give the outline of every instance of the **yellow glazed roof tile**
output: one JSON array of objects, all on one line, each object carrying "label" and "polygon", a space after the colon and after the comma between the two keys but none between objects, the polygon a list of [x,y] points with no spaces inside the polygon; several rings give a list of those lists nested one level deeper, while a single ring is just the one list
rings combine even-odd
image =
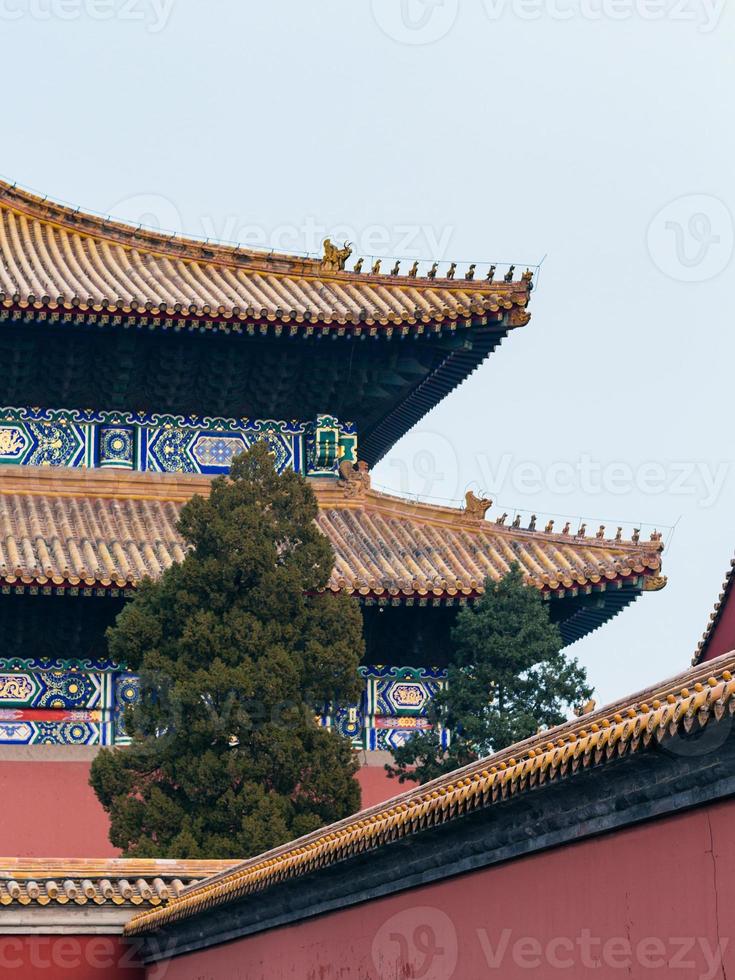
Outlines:
[{"label": "yellow glazed roof tile", "polygon": [[[662,541],[622,541],[525,530],[474,518],[460,509],[419,504],[370,490],[358,497],[348,496],[342,480],[313,480],[319,506],[318,525],[335,549],[335,566],[327,586],[332,590],[373,597],[471,597],[482,593],[487,576],[497,581],[517,560],[531,585],[548,592],[582,589],[641,576],[651,585],[660,580]],[[176,527],[181,505],[193,495],[209,493],[210,478],[54,468],[13,467],[0,474],[0,581],[9,586],[133,588],[143,576],[157,577],[174,562],[182,560],[186,551]]]},{"label": "yellow glazed roof tile", "polygon": [[0,181],[0,307],[129,316],[151,314],[170,318],[193,317],[214,323],[252,321],[325,325],[364,324],[368,326],[420,325],[477,318],[515,309],[509,326],[525,325],[532,278],[526,273],[517,281],[416,278],[348,271],[326,255],[322,260],[254,251],[155,233],[56,204]]},{"label": "yellow glazed roof tile", "polygon": [[159,907],[182,893],[185,888],[232,867],[233,861],[211,860],[185,861],[158,859],[52,859],[0,858],[0,909],[10,906],[89,905],[127,906],[131,908]]}]

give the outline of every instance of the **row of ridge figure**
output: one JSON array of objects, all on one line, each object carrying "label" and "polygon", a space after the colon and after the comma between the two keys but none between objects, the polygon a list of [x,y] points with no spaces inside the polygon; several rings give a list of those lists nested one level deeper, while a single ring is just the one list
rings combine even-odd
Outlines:
[{"label": "row of ridge figure", "polygon": [[[342,248],[338,248],[328,237],[323,243],[324,253],[321,261],[322,269],[328,272],[345,271],[347,259],[352,255],[351,243],[346,242]],[[443,278],[451,280],[456,278],[457,263],[452,261]],[[382,259],[376,257],[371,268],[371,275],[377,275],[381,274]],[[467,281],[474,281],[477,263],[472,263],[463,277]],[[414,261],[407,274],[408,278],[418,278],[419,260]],[[434,262],[425,277],[431,280],[437,278],[439,263]],[[359,258],[351,271],[358,274],[363,272],[364,258]],[[515,270],[515,265],[511,265],[503,280],[508,283],[513,281]],[[528,268],[522,275],[522,280],[530,285],[533,277],[533,272]],[[390,272],[390,276],[399,276],[401,261],[397,259]],[[491,265],[486,277],[486,282],[493,282],[496,270],[496,265]]]}]

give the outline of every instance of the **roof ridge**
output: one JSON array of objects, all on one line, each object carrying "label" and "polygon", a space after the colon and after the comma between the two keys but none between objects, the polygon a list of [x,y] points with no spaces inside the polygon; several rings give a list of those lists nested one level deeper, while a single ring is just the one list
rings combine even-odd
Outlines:
[{"label": "roof ridge", "polygon": [[194,236],[179,235],[175,233],[168,234],[88,210],[62,203],[0,179],[0,206],[5,205],[14,211],[34,218],[40,221],[55,224],[75,233],[96,236],[133,248],[149,246],[150,251],[161,251],[163,255],[169,255],[178,244],[183,251],[191,247],[197,249],[199,254],[191,255],[185,253],[183,257],[194,259],[205,259],[216,264],[218,252],[232,260],[237,254],[266,262],[271,255],[286,261],[319,268],[319,259],[295,255],[242,248],[238,245],[199,239]]},{"label": "roof ridge", "polygon": [[[500,518],[492,520],[472,514],[469,507],[460,505],[455,507],[418,500],[370,488],[365,497],[359,500],[364,505],[375,499],[409,508],[415,508],[417,512],[436,513],[449,516],[456,526],[458,517],[462,523],[470,523],[473,529],[495,534],[505,535],[516,540],[520,536],[523,541],[532,541],[580,544],[594,548],[608,548],[613,545],[622,552],[632,547],[645,551],[662,551],[664,546],[660,532],[654,530],[649,541],[606,537],[599,532],[606,530],[606,525],[600,524],[596,536],[587,537],[586,528],[589,521],[580,520],[577,532],[565,531],[554,531],[548,524],[554,525],[554,520],[549,521],[544,529],[534,526],[525,528],[515,524],[508,524]],[[481,501],[492,507],[492,500]]]},{"label": "roof ridge", "polygon": [[223,869],[236,863],[236,859],[186,859],[164,858],[131,858],[119,857],[95,859],[91,858],[58,858],[0,857],[0,880],[34,878],[51,878],[64,874],[69,877],[79,876],[88,877],[97,877],[110,874],[121,876],[125,873],[145,876],[145,872],[168,876],[199,872],[206,868],[215,869]]},{"label": "roof ridge", "polygon": [[[166,234],[156,230],[60,202],[0,178],[0,207],[4,205],[13,211],[77,234],[100,239],[168,258],[174,256],[215,266],[244,269],[250,272],[331,280],[342,282],[413,289],[419,286],[440,291],[490,294],[527,293],[532,287],[533,273],[528,268],[517,281],[511,277],[516,266],[510,265],[510,279],[474,279],[474,265],[470,264],[469,278],[454,279],[456,263],[451,263],[446,277],[438,276],[436,263],[430,275],[423,276],[408,274],[401,276],[397,273],[362,272],[362,261],[356,270],[330,267],[327,251],[322,257],[246,247],[232,243],[176,233]],[[394,259],[386,257],[383,261],[387,263]]]},{"label": "roof ridge", "polygon": [[[443,524],[480,533],[498,535],[516,541],[578,545],[583,543],[586,548],[612,550],[626,555],[632,552],[644,554],[662,552],[664,545],[660,532],[653,531],[649,541],[599,536],[605,525],[601,525],[595,537],[586,537],[586,522],[581,522],[576,534],[537,528],[524,528],[486,519],[469,513],[467,507],[454,507],[417,500],[369,487],[362,494],[348,495],[345,480],[313,476],[307,479],[314,490],[322,510],[340,510],[377,509],[429,520],[433,515]],[[175,503],[187,500],[197,492],[206,492],[215,476],[196,474],[177,474],[89,468],[34,466],[6,467],[0,475],[0,497],[18,494],[33,496],[84,497],[94,496],[99,499],[158,500]],[[142,493],[127,492],[127,488],[142,487]]]}]

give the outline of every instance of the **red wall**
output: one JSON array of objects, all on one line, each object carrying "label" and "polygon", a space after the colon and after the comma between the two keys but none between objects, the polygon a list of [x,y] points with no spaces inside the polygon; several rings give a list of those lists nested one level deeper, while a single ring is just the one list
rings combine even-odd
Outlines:
[{"label": "red wall", "polygon": [[45,857],[66,858],[113,857],[119,854],[108,839],[108,818],[88,784],[90,762],[86,761],[74,762],[61,761],[43,762],[26,760],[16,762],[0,761],[0,857]]},{"label": "red wall", "polygon": [[[26,761],[0,763],[0,857],[50,857],[69,858],[112,857],[120,854],[108,840],[108,818],[88,784],[90,762],[51,761],[53,762]],[[387,778],[383,767],[362,767],[357,777],[362,789],[364,807],[378,803],[403,791],[407,787]]]},{"label": "red wall", "polygon": [[708,644],[704,660],[709,660],[735,649],[735,583],[729,590],[725,601],[725,605],[721,612]]},{"label": "red wall", "polygon": [[362,799],[362,808],[368,808],[415,787],[415,783],[401,783],[396,779],[388,778],[383,765],[380,766],[364,766],[357,772],[357,779],[361,787]]},{"label": "red wall", "polygon": [[145,974],[143,969],[138,963],[132,948],[115,936],[79,936],[67,935],[39,936],[0,936],[0,977],[16,977],[20,980],[56,980],[58,976],[72,977],[78,980],[143,980]]},{"label": "red wall", "polygon": [[735,976],[735,846],[734,836],[735,800],[719,804],[542,853],[328,915],[163,963],[148,970],[147,980],[408,980],[473,980],[493,976],[507,980],[591,976],[598,980],[669,978],[687,980],[720,980]]}]

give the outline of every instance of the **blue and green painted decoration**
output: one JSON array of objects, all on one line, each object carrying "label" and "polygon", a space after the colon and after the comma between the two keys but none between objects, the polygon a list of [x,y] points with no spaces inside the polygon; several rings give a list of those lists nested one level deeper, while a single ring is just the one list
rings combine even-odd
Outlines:
[{"label": "blue and green painted decoration", "polygon": [[288,468],[309,476],[336,476],[341,459],[357,462],[357,436],[354,425],[340,422],[331,415],[320,415],[310,422],[216,418],[152,414],[56,410],[0,407],[0,465],[21,465],[124,469],[145,472],[201,474],[226,474],[234,457],[257,441],[264,440],[270,447],[278,473]]},{"label": "blue and green painted decoration", "polygon": [[[0,658],[0,745],[56,744],[99,745],[128,744],[129,738],[125,729],[125,709],[138,701],[141,693],[139,677],[107,660],[89,660]],[[429,708],[432,699],[446,683],[446,672],[440,669],[381,666],[360,667],[364,688],[358,704],[333,710],[326,707],[319,720],[324,727],[334,728],[351,739],[356,749],[392,751],[415,733],[430,729]],[[448,732],[442,731],[442,742],[448,745]]]},{"label": "blue and green painted decoration", "polygon": [[[446,671],[439,668],[420,668],[385,666],[362,666],[359,672],[365,684],[359,704],[331,710],[326,708],[320,719],[323,727],[333,727],[351,739],[355,748],[370,751],[380,750],[391,751],[403,744],[415,733],[429,730],[432,726],[429,716],[429,708],[432,700],[440,689],[446,686]],[[449,733],[441,731],[442,744],[448,745]]]},{"label": "blue and green painted decoration", "polygon": [[93,745],[109,745],[115,742],[115,707],[119,682],[119,670],[107,662],[60,660],[27,660],[16,658],[1,658],[0,663],[0,745],[60,744]]}]

